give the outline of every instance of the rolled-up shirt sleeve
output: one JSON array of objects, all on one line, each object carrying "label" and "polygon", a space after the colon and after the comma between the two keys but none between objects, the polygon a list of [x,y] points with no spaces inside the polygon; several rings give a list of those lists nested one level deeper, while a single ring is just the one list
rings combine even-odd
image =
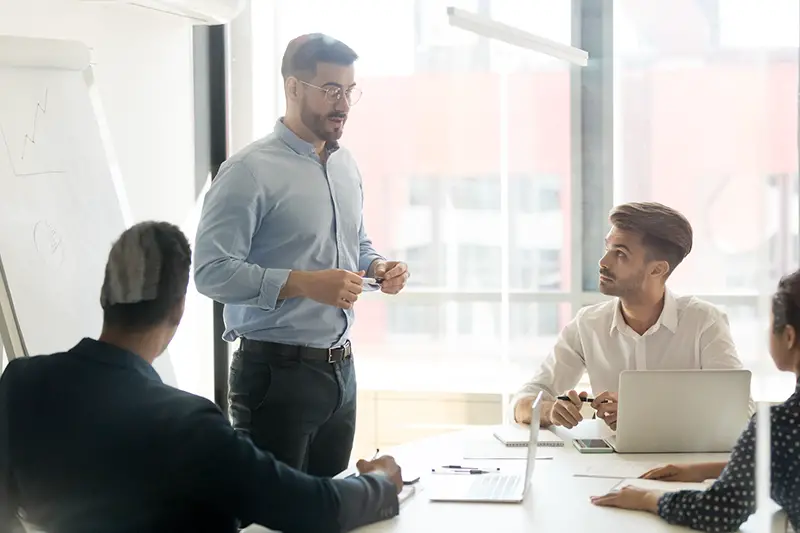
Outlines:
[{"label": "rolled-up shirt sleeve", "polygon": [[196,236],[194,278],[198,291],[210,298],[224,304],[249,305],[275,311],[282,303],[279,297],[291,270],[266,268],[248,261],[253,237],[268,209],[268,193],[259,186],[250,170],[240,161],[221,169],[206,195]]}]

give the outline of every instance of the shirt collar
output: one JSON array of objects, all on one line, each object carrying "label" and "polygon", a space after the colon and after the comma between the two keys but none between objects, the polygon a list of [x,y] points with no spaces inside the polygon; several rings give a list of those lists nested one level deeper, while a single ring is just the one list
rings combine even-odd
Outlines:
[{"label": "shirt collar", "polygon": [[[312,144],[302,139],[298,136],[286,126],[283,121],[283,116],[276,121],[274,132],[275,134],[294,151],[301,155],[312,157],[317,157],[316,150]],[[339,149],[339,145],[338,141],[331,141],[326,143],[325,148],[329,154]]]},{"label": "shirt collar", "polygon": [[98,362],[110,365],[129,369],[138,373],[150,380],[161,383],[162,381],[156,370],[146,361],[138,355],[115,345],[84,337],[72,351]]},{"label": "shirt collar", "polygon": [[[651,330],[656,331],[658,327],[663,326],[673,333],[676,332],[678,324],[678,316],[677,303],[674,296],[669,289],[665,289],[664,305],[661,314]],[[610,331],[612,334],[615,329],[621,332],[630,329],[622,316],[620,299],[615,299],[614,314],[612,320]]]}]

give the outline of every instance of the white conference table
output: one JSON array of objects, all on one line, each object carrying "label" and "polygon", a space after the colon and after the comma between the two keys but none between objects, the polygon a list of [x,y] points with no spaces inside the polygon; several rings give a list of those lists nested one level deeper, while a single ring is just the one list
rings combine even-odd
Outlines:
[{"label": "white conference table", "polygon": [[[415,487],[415,493],[402,503],[399,516],[358,529],[358,533],[416,533],[428,531],[479,532],[496,530],[511,533],[582,531],[632,533],[646,531],[650,533],[692,531],[687,528],[671,526],[657,516],[648,513],[598,507],[590,503],[589,496],[605,494],[625,478],[632,478],[659,464],[726,460],[729,454],[581,454],[572,446],[571,439],[607,436],[611,432],[600,420],[585,420],[574,430],[557,428],[553,431],[566,442],[563,447],[539,447],[531,487],[522,503],[459,503],[431,502],[426,496],[426,489],[434,483],[453,482],[455,476],[431,474],[431,468],[451,464],[484,467],[500,467],[502,472],[524,472],[524,459],[465,459],[464,456],[509,454],[509,450],[493,437],[491,427],[472,428],[406,444],[390,450],[381,450],[396,457],[403,470],[405,479],[418,474],[422,477]],[[776,506],[768,511],[773,533],[786,532],[786,517]],[[755,516],[740,529],[745,533],[760,533]],[[618,478],[581,477],[574,474],[619,476]],[[251,526],[244,531],[248,533],[262,532],[263,528]]]},{"label": "white conference table", "polygon": [[[463,459],[477,448],[505,447],[494,438],[490,428],[472,429],[440,436],[401,446],[390,451],[408,474],[419,472],[422,476],[415,493],[403,503],[399,517],[358,529],[360,533],[391,532],[404,533],[447,530],[455,532],[488,531],[496,530],[511,533],[581,531],[604,532],[664,532],[691,531],[686,528],[671,526],[657,516],[646,513],[593,506],[589,500],[590,496],[604,494],[619,483],[621,479],[577,477],[573,474],[636,476],[657,464],[726,460],[729,454],[581,454],[572,446],[571,439],[607,436],[610,432],[600,420],[585,420],[574,430],[558,428],[554,431],[566,441],[564,447],[539,447],[537,453],[539,457],[553,457],[536,461],[531,488],[522,504],[432,502],[425,496],[425,487],[452,477],[430,474],[431,468],[449,464],[466,464],[472,466],[500,467],[503,472],[523,471],[524,459]],[[772,516],[773,532],[786,531],[785,514],[769,510]],[[740,530],[749,533],[757,531],[756,520],[752,519]]]}]

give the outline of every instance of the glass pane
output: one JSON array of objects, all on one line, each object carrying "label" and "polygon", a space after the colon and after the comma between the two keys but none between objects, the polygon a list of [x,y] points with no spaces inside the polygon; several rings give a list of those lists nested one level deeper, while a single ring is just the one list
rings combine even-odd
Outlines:
[{"label": "glass pane", "polygon": [[[507,92],[508,113],[505,128],[508,145],[508,170],[510,266],[510,287],[515,290],[552,291],[570,291],[570,247],[571,187],[570,71],[568,64],[541,55],[526,53],[506,47],[504,56],[509,64],[518,69],[507,75],[504,86]],[[568,17],[568,2],[560,2],[552,5],[554,13],[561,17]],[[551,38],[569,44],[569,24],[565,33]],[[537,34],[545,34],[544,30],[536,27]]]},{"label": "glass pane", "polygon": [[[358,320],[355,327],[354,337],[361,351],[372,349],[379,351],[384,344],[392,351],[405,351],[410,344],[415,346],[413,355],[423,356],[427,359],[445,357],[449,355],[465,358],[476,357],[482,360],[501,358],[501,302],[459,302],[442,300],[437,303],[406,303],[398,299],[391,300],[367,295],[359,300]],[[510,359],[520,361],[541,360],[549,353],[561,329],[571,318],[569,303],[510,303]]]},{"label": "glass pane", "polygon": [[565,180],[561,180],[553,176],[537,178],[517,177],[510,181],[511,228],[510,273],[510,286],[514,289],[541,291],[560,291],[569,289],[569,246],[564,245],[570,241],[567,234],[570,226],[564,222],[565,213],[569,213],[569,203],[563,204],[565,195],[568,191]]},{"label": "glass pane", "polygon": [[569,303],[525,303],[513,302],[510,306],[510,360],[523,363],[535,360],[537,364],[549,354],[553,347],[560,331],[572,318]]},{"label": "glass pane", "polygon": [[719,305],[727,313],[730,323],[732,336],[739,356],[744,366],[752,372],[751,392],[755,400],[774,401],[783,401],[794,391],[796,384],[796,377],[790,373],[778,373],[769,354],[769,303],[765,300],[762,306],[756,305]]},{"label": "glass pane", "polygon": [[615,42],[614,85],[615,201],[655,200],[677,208],[687,216],[694,227],[694,249],[672,278],[672,287],[682,292],[723,293],[757,293],[772,289],[780,276],[798,267],[798,228],[797,91],[798,69],[797,43],[800,25],[796,0],[776,0],[767,4],[737,0],[720,0],[718,10],[703,10],[700,3],[621,3],[614,8]]},{"label": "glass pane", "polygon": [[444,297],[437,297],[435,302],[418,303],[407,302],[400,298],[390,298],[369,294],[362,297],[358,303],[358,318],[354,327],[353,338],[361,353],[380,355],[403,354],[404,361],[432,361],[456,357],[466,360],[471,358],[500,360],[501,356],[499,339],[501,335],[501,311],[500,302],[463,302],[449,301]]}]

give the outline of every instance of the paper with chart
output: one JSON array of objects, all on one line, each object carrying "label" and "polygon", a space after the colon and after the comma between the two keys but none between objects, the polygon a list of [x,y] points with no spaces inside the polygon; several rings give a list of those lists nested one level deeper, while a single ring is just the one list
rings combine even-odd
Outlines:
[{"label": "paper with chart", "polygon": [[110,246],[131,222],[121,177],[116,169],[109,135],[105,132],[99,100],[92,97],[93,85],[88,49],[82,43],[0,35],[0,261],[13,316],[2,316],[7,328],[15,327],[21,335],[25,351],[29,356],[67,350],[84,336],[98,336],[103,322],[99,296]]}]

